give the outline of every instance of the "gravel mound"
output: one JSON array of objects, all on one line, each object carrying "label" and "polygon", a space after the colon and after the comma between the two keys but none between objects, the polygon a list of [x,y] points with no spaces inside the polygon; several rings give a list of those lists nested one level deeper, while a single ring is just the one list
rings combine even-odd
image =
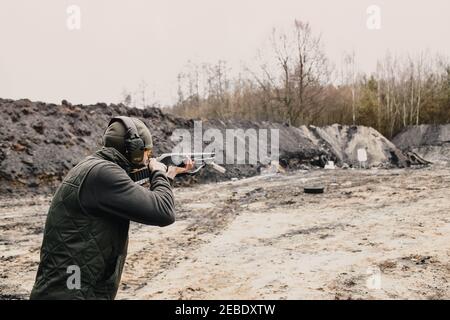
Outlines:
[{"label": "gravel mound", "polygon": [[450,124],[445,125],[426,125],[412,126],[399,133],[393,140],[394,144],[399,148],[405,151],[413,151],[424,159],[433,163],[446,165],[450,163]]},{"label": "gravel mound", "polygon": [[365,149],[367,156],[366,166],[371,167],[375,167],[387,165],[405,166],[406,159],[400,150],[396,146],[377,131],[371,127],[359,126],[344,126],[336,124],[320,128],[314,128],[313,131],[318,138],[324,140],[331,152],[336,155],[338,164],[346,163],[351,166],[357,166],[359,163],[357,154],[359,149]]}]

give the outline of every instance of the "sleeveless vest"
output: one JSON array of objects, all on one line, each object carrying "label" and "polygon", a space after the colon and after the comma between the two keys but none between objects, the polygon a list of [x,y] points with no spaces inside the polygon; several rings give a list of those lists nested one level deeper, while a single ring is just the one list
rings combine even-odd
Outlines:
[{"label": "sleeveless vest", "polygon": [[96,166],[118,159],[127,160],[113,148],[104,148],[95,154],[86,158],[70,170],[57,190],[51,203],[46,221],[43,241],[41,249],[41,259],[33,289],[30,298],[35,299],[114,299],[117,292],[126,256],[128,240],[129,221],[121,218],[96,212],[85,212],[80,203],[80,188],[89,172]]}]

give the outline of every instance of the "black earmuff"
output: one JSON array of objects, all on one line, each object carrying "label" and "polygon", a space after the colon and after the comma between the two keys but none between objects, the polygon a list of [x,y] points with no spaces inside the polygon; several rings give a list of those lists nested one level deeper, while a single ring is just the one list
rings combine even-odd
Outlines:
[{"label": "black earmuff", "polygon": [[137,165],[142,163],[144,156],[145,144],[143,140],[139,136],[137,128],[135,124],[131,118],[123,116],[120,116],[112,118],[108,126],[117,121],[121,122],[124,126],[126,130],[126,134],[124,142],[125,146],[125,152],[128,159],[132,164]]}]

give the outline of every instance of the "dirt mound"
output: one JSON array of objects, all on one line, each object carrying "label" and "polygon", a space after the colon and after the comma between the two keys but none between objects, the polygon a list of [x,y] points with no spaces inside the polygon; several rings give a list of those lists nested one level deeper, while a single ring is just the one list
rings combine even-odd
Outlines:
[{"label": "dirt mound", "polygon": [[[51,191],[80,159],[96,150],[100,145],[100,138],[110,118],[117,115],[126,115],[140,118],[149,126],[154,137],[155,154],[171,152],[176,143],[170,139],[175,129],[187,129],[193,133],[194,121],[180,118],[167,114],[156,108],[140,109],[131,108],[121,105],[99,103],[94,105],[72,105],[64,100],[61,105],[32,102],[26,99],[17,101],[0,99],[0,112],[2,116],[2,125],[0,129],[0,191],[12,191],[18,189],[33,189],[42,192]],[[344,126],[336,125],[320,128],[303,126],[299,128],[286,125],[266,122],[236,121],[225,121],[212,120],[203,122],[203,132],[211,128],[220,130],[225,138],[227,129],[244,129],[248,140],[260,129],[278,129],[280,145],[280,163],[289,168],[309,168],[313,166],[323,167],[327,160],[333,160],[338,164],[347,164],[351,166],[357,163],[356,153],[359,148],[366,148],[368,156],[368,166],[393,165],[401,167],[407,165],[401,153],[386,139],[376,131],[370,128],[359,126]],[[224,165],[228,169],[225,175],[218,174],[209,170],[205,170],[195,177],[193,181],[215,181],[258,175],[263,165],[258,163],[242,165]],[[246,157],[255,152],[246,145]],[[245,142],[246,137],[237,137]]]},{"label": "dirt mound", "polygon": [[400,149],[415,152],[424,159],[431,162],[441,164],[450,164],[450,124],[444,125],[426,125],[412,126],[404,130],[393,139],[394,144]]}]

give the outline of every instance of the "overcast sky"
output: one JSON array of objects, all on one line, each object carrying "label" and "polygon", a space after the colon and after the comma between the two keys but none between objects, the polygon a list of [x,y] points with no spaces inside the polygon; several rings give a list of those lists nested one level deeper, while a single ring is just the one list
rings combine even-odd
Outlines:
[{"label": "overcast sky", "polygon": [[[251,61],[273,27],[283,26],[297,19],[310,22],[314,32],[322,34],[326,52],[332,61],[338,64],[344,51],[354,50],[361,69],[369,72],[374,70],[377,58],[384,56],[387,50],[397,53],[414,53],[428,49],[433,52],[449,55],[450,0],[339,0],[167,0],[163,1],[139,0],[0,0],[0,98],[23,98],[59,103],[63,98],[75,103],[119,102],[123,89],[135,90],[143,79],[149,84],[149,96],[164,104],[174,101],[176,97],[176,76],[189,59],[198,62],[213,62],[219,59],[227,60],[232,67],[237,68],[243,63]],[[370,30],[367,26],[367,8],[371,5],[377,5],[381,10],[381,30]],[[81,11],[81,30],[69,30],[67,23],[69,16],[66,9],[71,5],[77,5]]]}]

